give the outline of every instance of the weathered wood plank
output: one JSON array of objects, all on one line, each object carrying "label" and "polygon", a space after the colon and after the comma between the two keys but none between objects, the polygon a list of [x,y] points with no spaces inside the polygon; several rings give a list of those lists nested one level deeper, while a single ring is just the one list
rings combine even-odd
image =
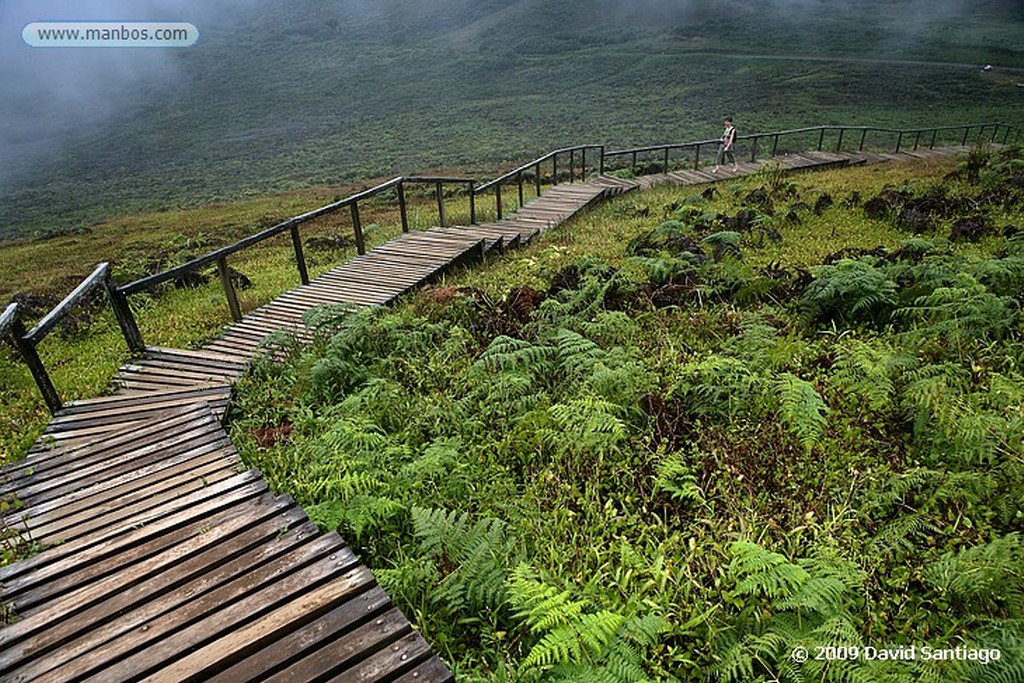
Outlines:
[{"label": "weathered wood plank", "polygon": [[[87,655],[81,658],[99,670],[83,680],[95,683],[144,677],[165,669],[190,652],[239,627],[253,618],[266,613],[302,593],[309,587],[329,580],[345,572],[352,575],[347,580],[369,584],[373,581],[368,570],[361,565],[353,566],[355,559],[335,538],[323,537],[306,546],[307,556],[295,551],[271,564],[244,575],[230,584],[199,598],[156,621],[150,622],[146,632],[136,631],[112,643],[94,658]],[[125,656],[110,664],[109,656],[116,647]],[[79,675],[71,662],[69,667],[75,675]]]},{"label": "weathered wood plank", "polygon": [[[250,622],[233,629],[198,649],[176,659],[147,680],[206,680],[214,673],[290,633],[341,604],[354,602],[364,615],[371,614],[372,606],[365,592],[375,585],[368,570],[360,566],[321,585],[310,588],[271,611]],[[388,621],[389,628],[377,627],[382,634],[408,628],[408,621],[395,609]]]},{"label": "weathered wood plank", "polygon": [[[252,680],[266,676],[276,675],[289,666],[296,667],[298,661],[309,655],[316,662],[335,664],[329,657],[319,650],[324,645],[344,639],[345,644],[350,648],[358,647],[351,631],[368,618],[373,618],[375,627],[383,627],[387,616],[397,619],[397,609],[383,615],[377,614],[390,606],[390,597],[378,586],[370,589],[359,599],[345,602],[296,631],[250,654],[221,672],[208,678],[206,683],[233,683],[237,681]],[[407,629],[407,622],[401,617],[403,624]],[[294,680],[294,672],[288,675]]]}]

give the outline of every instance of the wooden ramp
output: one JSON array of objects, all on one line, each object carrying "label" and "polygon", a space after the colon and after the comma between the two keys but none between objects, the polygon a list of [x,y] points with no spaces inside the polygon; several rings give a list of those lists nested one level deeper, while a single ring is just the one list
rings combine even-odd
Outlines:
[{"label": "wooden ramp", "polygon": [[[721,171],[679,171],[631,179],[602,176],[590,181],[556,186],[502,219],[480,225],[448,227],[401,235],[250,312],[201,350],[150,347],[117,372],[114,395],[64,404],[24,460],[3,469],[2,491],[22,506],[4,519],[8,526],[44,548],[39,554],[0,570],[0,599],[17,614],[17,622],[0,630],[0,681],[375,681],[401,683],[450,681],[453,677],[336,533],[320,533],[289,496],[273,496],[257,472],[246,471],[223,426],[234,381],[244,372],[268,335],[283,331],[307,341],[303,315],[320,304],[383,305],[455,267],[483,260],[489,253],[519,246],[606,197],[663,183],[702,184],[758,172],[763,162]],[[825,168],[908,156],[810,153],[775,159],[786,170]]]},{"label": "wooden ramp", "polygon": [[114,395],[64,404],[24,461],[4,469],[3,492],[22,506],[5,521],[46,550],[0,570],[0,597],[16,612],[18,621],[0,631],[0,678],[6,681],[254,680],[293,681],[451,681],[450,673],[336,533],[320,533],[288,496],[274,497],[256,471],[247,473],[223,426],[233,385],[270,333],[285,331],[304,341],[303,314],[320,304],[382,305],[455,267],[480,261],[490,253],[523,244],[603,197],[636,184],[613,179],[557,187],[506,218],[485,225],[442,228],[403,235],[250,312],[202,350],[151,347],[116,373]]}]

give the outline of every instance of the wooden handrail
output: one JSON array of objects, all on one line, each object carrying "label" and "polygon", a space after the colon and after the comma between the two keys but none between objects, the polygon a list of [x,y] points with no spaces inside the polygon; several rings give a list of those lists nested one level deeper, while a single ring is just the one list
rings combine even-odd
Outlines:
[{"label": "wooden handrail", "polygon": [[[906,135],[944,131],[994,128],[994,134],[1003,127],[1009,132],[1016,131],[1019,137],[1019,127],[998,123],[968,124],[901,129],[872,126],[851,126],[827,125],[763,132],[737,136],[737,141],[746,141],[817,132],[841,131],[874,132]],[[684,142],[613,150],[604,152],[605,157],[641,154],[667,150],[690,148],[718,144],[720,139],[699,140],[701,141]]]},{"label": "wooden handrail", "polygon": [[475,192],[479,194],[497,185],[505,182],[518,175],[551,159],[554,159],[557,155],[587,149],[595,149],[602,150],[602,156],[604,156],[604,145],[585,144],[553,150],[494,179],[476,187]]},{"label": "wooden handrail", "polygon": [[17,303],[10,303],[0,316],[0,338],[6,337],[12,334],[14,325],[18,318],[19,311],[19,307]]},{"label": "wooden handrail", "polygon": [[398,185],[403,181],[403,177],[397,177],[351,196],[288,219],[266,229],[202,256],[170,269],[128,283],[118,288],[121,293],[129,295],[144,291],[164,282],[217,262],[232,254],[252,246],[308,221],[358,202]]},{"label": "wooden handrail", "polygon": [[96,288],[102,286],[104,279],[108,276],[110,269],[110,264],[105,262],[98,265],[90,275],[86,278],[55,307],[40,320],[24,337],[35,345],[39,344],[70,310],[76,306]]},{"label": "wooden handrail", "polygon": [[[145,347],[127,300],[128,296],[211,264],[216,263],[233,318],[241,318],[241,311],[234,293],[226,260],[228,256],[286,231],[290,231],[302,282],[306,284],[308,280],[298,228],[303,223],[345,207],[350,206],[358,251],[363,254],[365,248],[357,203],[395,187],[400,208],[403,232],[408,230],[404,190],[404,183],[427,183],[435,185],[441,225],[445,224],[442,184],[464,184],[468,186],[471,222],[475,222],[475,199],[478,194],[493,189],[497,200],[498,218],[502,216],[501,185],[514,179],[518,187],[519,205],[523,203],[523,173],[533,170],[537,195],[541,189],[540,165],[551,160],[553,182],[558,183],[558,155],[569,154],[570,183],[575,179],[575,152],[581,152],[579,178],[586,176],[586,150],[600,151],[599,172],[603,174],[607,158],[631,154],[634,167],[637,155],[659,151],[664,152],[666,169],[668,165],[668,151],[675,149],[695,149],[695,164],[699,165],[701,147],[720,143],[715,139],[605,151],[603,145],[582,145],[554,150],[479,186],[470,178],[435,176],[399,176],[342,199],[285,220],[259,232],[173,268],[133,281],[119,287],[112,282],[110,263],[102,263],[26,334],[20,319],[20,309],[16,303],[9,304],[0,316],[0,337],[8,336],[12,339],[29,367],[49,409],[54,413],[62,404],[36,351],[36,347],[70,310],[99,286],[105,287],[110,303],[130,349],[140,353]],[[924,135],[930,134],[929,147],[934,147],[939,131],[964,130],[962,144],[966,144],[972,130],[976,130],[979,138],[995,142],[1002,131],[1002,144],[1008,143],[1012,133],[1015,143],[1020,141],[1021,127],[997,123],[898,129],[868,126],[842,126],[828,125],[750,134],[736,138],[755,142],[752,158],[757,154],[757,144],[761,139],[773,138],[771,154],[775,154],[781,136],[819,132],[818,149],[822,148],[826,132],[839,131],[837,150],[842,147],[846,131],[861,132],[859,146],[863,150],[867,133],[874,132],[897,135],[896,150],[900,149],[904,137],[913,135],[916,150]]]}]

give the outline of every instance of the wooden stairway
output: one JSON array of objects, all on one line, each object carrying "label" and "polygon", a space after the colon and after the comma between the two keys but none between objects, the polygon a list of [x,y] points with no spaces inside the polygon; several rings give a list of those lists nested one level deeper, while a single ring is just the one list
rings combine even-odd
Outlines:
[{"label": "wooden stairway", "polygon": [[[223,426],[234,381],[243,374],[269,334],[285,331],[302,341],[310,339],[302,316],[321,304],[382,305],[456,267],[472,264],[495,252],[520,246],[605,198],[662,184],[701,184],[757,173],[765,166],[760,162],[718,172],[683,170],[631,179],[602,176],[587,182],[558,185],[502,219],[480,225],[446,227],[402,235],[249,312],[214,341],[195,351],[152,347],[118,370],[113,395],[64,404],[24,460],[3,469],[2,491],[21,506],[5,518],[7,527],[45,548],[35,556],[0,569],[0,597],[17,615],[16,622],[0,630],[0,678],[5,681],[263,680],[428,682],[453,680],[450,673],[336,533],[320,533],[290,497],[272,495],[257,472],[246,471]],[[788,171],[884,161],[909,155],[807,153],[774,159]],[[951,152],[932,150],[915,156],[935,156]]]}]

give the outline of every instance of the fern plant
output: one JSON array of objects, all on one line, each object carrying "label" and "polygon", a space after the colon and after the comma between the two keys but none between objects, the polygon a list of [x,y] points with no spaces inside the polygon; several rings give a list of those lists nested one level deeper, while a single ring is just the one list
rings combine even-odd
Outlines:
[{"label": "fern plant", "polygon": [[834,348],[835,359],[828,380],[830,386],[847,399],[847,406],[859,411],[866,409],[878,413],[888,412],[894,408],[898,390],[897,383],[903,371],[912,368],[916,363],[914,358],[898,352],[877,341],[869,342],[853,338],[848,338],[840,341]]},{"label": "fern plant", "polygon": [[701,360],[684,364],[680,370],[680,376],[669,389],[669,396],[682,401],[695,416],[709,416],[731,418],[743,412],[756,412],[769,387],[767,381],[741,360],[724,356],[712,355]]},{"label": "fern plant", "polygon": [[960,355],[980,342],[1001,339],[1015,326],[1017,319],[1016,311],[1009,297],[1000,297],[993,294],[983,285],[968,276],[964,275],[957,286],[939,287],[930,293],[915,300],[913,304],[895,311],[895,316],[910,321],[916,325],[910,334],[911,340],[932,341],[942,340],[943,347],[952,348]]},{"label": "fern plant", "polygon": [[505,524],[496,518],[483,518],[473,523],[469,515],[463,512],[413,507],[411,511],[414,533],[421,551],[433,559],[442,578],[437,584],[428,588],[429,599],[447,614],[455,616],[488,610],[495,611],[501,610],[507,599],[505,580],[506,568],[516,564],[513,540],[508,536]]},{"label": "fern plant", "polygon": [[797,646],[813,653],[818,646],[862,645],[860,634],[853,623],[850,608],[853,602],[852,590],[863,583],[864,576],[856,565],[833,554],[823,551],[794,563],[783,556],[748,541],[737,541],[728,548],[732,559],[727,569],[726,579],[733,587],[724,597],[736,612],[731,622],[732,628],[719,634],[716,650],[717,662],[712,672],[721,682],[778,681],[789,683],[806,680],[846,681],[859,669],[857,662],[794,661],[790,655]]},{"label": "fern plant", "polygon": [[897,284],[884,269],[877,267],[867,260],[855,260],[845,259],[834,265],[812,269],[816,279],[810,283],[799,300],[798,308],[805,324],[811,325],[815,323],[832,321],[845,324],[864,323],[875,323],[885,320],[896,302]]},{"label": "fern plant", "polygon": [[508,582],[511,604],[531,633],[538,638],[520,664],[519,669],[524,680],[565,681],[606,681],[610,683],[640,683],[652,680],[642,663],[644,651],[656,645],[671,626],[666,620],[656,615],[624,614],[605,609],[591,612],[584,601],[573,599],[569,590],[559,590],[538,580],[528,565],[519,565]]},{"label": "fern plant", "polygon": [[937,562],[926,568],[925,577],[954,608],[974,621],[982,616],[1016,619],[1024,619],[1024,543],[1018,533],[1010,533],[986,544],[963,548],[956,552],[948,552]]},{"label": "fern plant", "polygon": [[696,478],[689,463],[690,458],[683,452],[675,452],[666,456],[658,465],[655,478],[655,489],[668,495],[673,501],[700,506],[706,505],[705,495]]},{"label": "fern plant", "polygon": [[823,433],[829,408],[813,385],[806,381],[789,373],[783,373],[777,381],[776,386],[779,404],[779,415],[790,428],[808,453],[814,448]]}]

